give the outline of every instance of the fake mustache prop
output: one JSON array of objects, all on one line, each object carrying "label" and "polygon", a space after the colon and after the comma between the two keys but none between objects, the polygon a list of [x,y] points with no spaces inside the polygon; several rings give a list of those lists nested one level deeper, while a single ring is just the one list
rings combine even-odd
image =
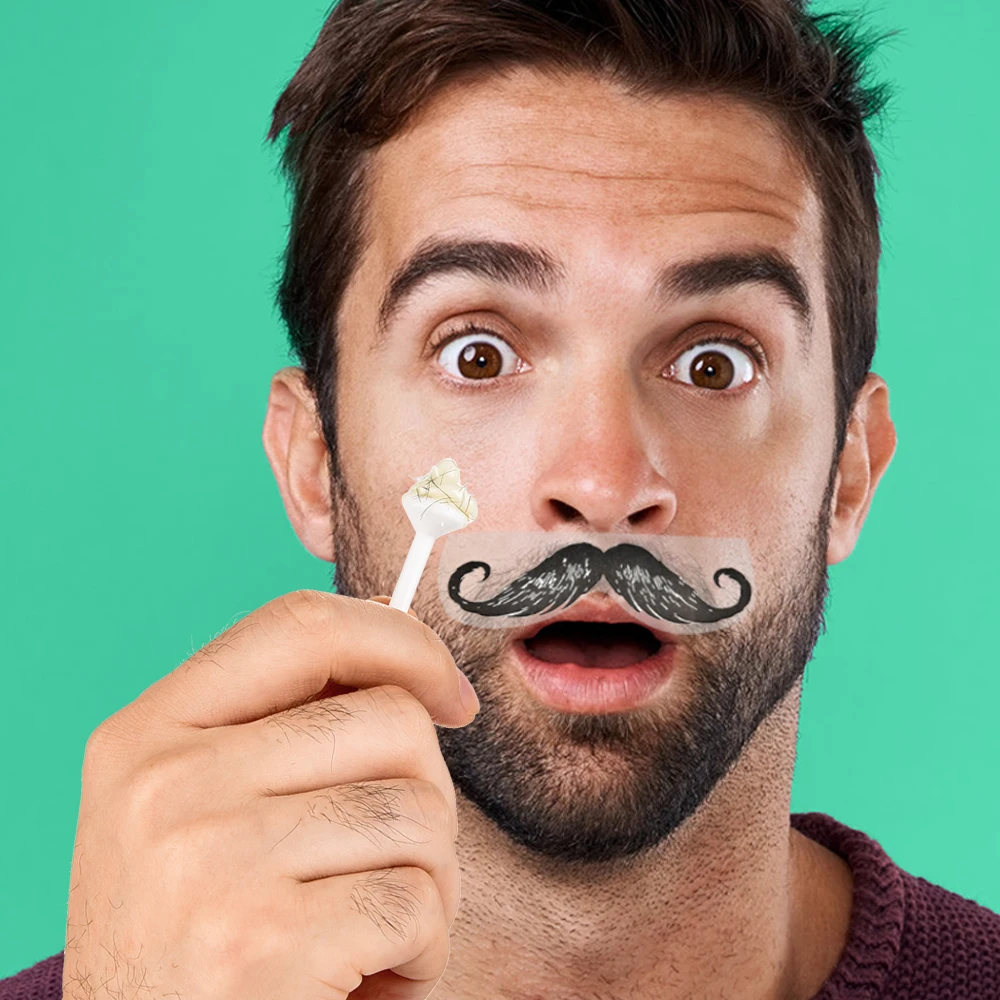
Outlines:
[{"label": "fake mustache prop", "polygon": [[[566,544],[566,534],[468,532],[461,542],[444,553],[438,575],[442,601],[452,617],[487,628],[524,626],[528,619],[538,620],[570,607],[576,600],[597,589],[609,592],[637,618],[665,631],[706,631],[729,622],[749,605],[753,589],[747,575],[732,564],[732,555],[749,571],[749,556],[740,540],[679,538],[667,536],[593,536]],[[705,562],[714,556],[721,561],[708,570],[715,587],[737,588],[736,596],[712,601],[706,595]],[[470,552],[478,540],[482,557],[455,563],[458,548]],[[538,557],[539,535],[547,535],[548,548],[558,547]],[[514,552],[522,556],[519,566],[534,563],[531,569],[516,573]],[[487,589],[481,586],[493,576],[496,583]],[[503,579],[497,582],[495,571],[499,566]]]}]

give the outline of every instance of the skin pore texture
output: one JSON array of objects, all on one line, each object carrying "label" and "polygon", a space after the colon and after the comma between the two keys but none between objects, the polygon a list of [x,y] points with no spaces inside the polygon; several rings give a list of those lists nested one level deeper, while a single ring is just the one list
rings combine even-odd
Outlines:
[{"label": "skin pore texture", "polygon": [[[896,442],[884,382],[871,374],[857,398],[843,452],[835,456],[834,373],[825,295],[821,206],[804,169],[778,127],[744,102],[720,95],[633,96],[609,81],[522,68],[455,80],[436,95],[405,130],[375,152],[369,165],[366,245],[338,315],[337,475],[331,478],[313,399],[297,368],[279,372],[273,381],[264,441],[294,529],[312,554],[338,564],[338,588],[359,597],[390,593],[413,534],[398,501],[411,481],[446,455],[456,458],[481,514],[466,531],[582,530],[745,538],[753,558],[757,603],[737,627],[679,639],[674,674],[652,703],[626,715],[571,715],[540,706],[513,671],[508,633],[469,629],[446,617],[436,596],[434,552],[412,606],[440,634],[477,689],[483,709],[469,727],[437,731],[458,795],[462,903],[451,931],[451,956],[435,998],[606,1000],[653,997],[807,1000],[833,970],[848,934],[853,885],[847,863],[788,827],[802,672],[820,625],[827,565],[849,556]],[[429,240],[516,244],[537,250],[552,265],[545,281],[452,268],[411,286],[380,326],[378,310],[395,274]],[[774,281],[756,280],[703,292],[663,279],[664,272],[696,259],[767,252],[795,265],[808,296],[809,318]],[[753,360],[754,379],[723,391],[698,387],[677,376],[675,361],[696,343],[721,340]],[[488,342],[504,357],[503,373],[491,379],[466,379],[439,344],[454,333],[466,344]]]}]

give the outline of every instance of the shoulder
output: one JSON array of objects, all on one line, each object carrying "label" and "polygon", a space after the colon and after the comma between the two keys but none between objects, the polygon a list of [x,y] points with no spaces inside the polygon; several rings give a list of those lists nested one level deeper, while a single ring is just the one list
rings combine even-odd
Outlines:
[{"label": "shoulder", "polygon": [[1000,915],[976,902],[902,870],[901,876],[905,890],[905,913],[898,968],[899,991],[918,986],[925,988],[933,986],[941,990],[940,996],[1000,999]]},{"label": "shoulder", "polygon": [[62,996],[63,953],[60,952],[29,967],[6,979],[0,979],[0,1000],[59,1000]]},{"label": "shoulder", "polygon": [[850,865],[854,880],[854,895],[848,941],[835,970],[816,1000],[854,999],[907,1000],[930,998],[945,1000],[1000,1000],[1000,915],[982,905],[906,871],[895,864],[877,841],[862,831],[851,828],[822,813],[791,814],[792,827],[843,857]]}]

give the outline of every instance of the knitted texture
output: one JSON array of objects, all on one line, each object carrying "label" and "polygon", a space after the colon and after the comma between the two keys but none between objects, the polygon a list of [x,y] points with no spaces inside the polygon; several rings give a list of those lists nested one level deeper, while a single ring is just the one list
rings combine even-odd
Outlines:
[{"label": "knitted texture", "polygon": [[[854,874],[854,893],[848,940],[836,967],[813,1000],[1000,1000],[1000,916],[970,900],[904,872],[893,863],[875,840],[821,813],[791,814],[791,826],[846,859]],[[0,982],[0,1000],[61,1000],[62,952]]]},{"label": "knitted texture", "polygon": [[63,952],[60,952],[9,978],[0,981],[0,1000],[61,1000],[62,988]]},{"label": "knitted texture", "polygon": [[813,1000],[1000,1000],[1000,915],[946,889],[898,869],[875,840],[820,813],[791,814],[792,826],[841,856],[850,864],[854,877],[854,893],[848,941],[833,972]]}]

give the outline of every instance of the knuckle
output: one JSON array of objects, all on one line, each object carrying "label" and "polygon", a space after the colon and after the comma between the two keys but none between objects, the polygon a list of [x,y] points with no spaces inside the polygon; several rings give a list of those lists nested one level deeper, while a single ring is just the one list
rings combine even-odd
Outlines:
[{"label": "knuckle", "polygon": [[222,910],[214,908],[201,912],[192,922],[193,937],[211,960],[209,964],[220,981],[230,983],[239,980],[248,968],[266,968],[287,954],[289,943],[287,929],[276,920],[274,908],[253,905],[244,900],[243,905]]},{"label": "knuckle", "polygon": [[316,590],[297,590],[281,596],[273,601],[270,606],[279,620],[293,623],[300,630],[309,634],[328,630],[337,607],[337,596]]},{"label": "knuckle", "polygon": [[177,821],[178,802],[182,798],[190,800],[193,787],[206,788],[208,776],[217,756],[217,749],[205,743],[198,743],[179,748],[174,747],[144,759],[126,778],[124,789],[124,822],[132,834],[160,830]]},{"label": "knuckle", "polygon": [[414,817],[416,821],[438,835],[444,834],[453,841],[457,836],[457,817],[453,807],[439,787],[433,782],[422,779],[412,779],[409,784],[413,803]]},{"label": "knuckle", "polygon": [[413,867],[398,867],[367,872],[358,882],[352,892],[351,901],[356,911],[369,918],[384,933],[399,940],[412,941],[418,937],[422,929],[435,922],[443,908],[434,879],[424,869]]},{"label": "knuckle", "polygon": [[242,919],[260,903],[261,894],[270,895],[273,888],[268,869],[252,845],[261,843],[260,834],[263,824],[254,816],[249,826],[232,810],[222,813],[196,816],[152,832],[139,850],[130,851],[137,860],[135,866],[145,879],[152,879],[157,887],[157,906],[166,914],[191,914],[192,908],[209,907],[224,902],[232,919]]},{"label": "knuckle", "polygon": [[368,842],[382,847],[398,842],[400,834],[399,826],[402,816],[401,801],[405,793],[398,784],[386,782],[359,782],[314,793],[305,801],[305,812],[310,821],[322,821],[360,835]]},{"label": "knuckle", "polygon": [[126,828],[134,834],[149,826],[155,825],[157,817],[163,813],[171,787],[179,776],[176,759],[171,752],[164,752],[143,761],[127,778],[124,789],[124,817]]},{"label": "knuckle", "polygon": [[290,743],[297,738],[310,739],[316,742],[335,744],[337,736],[348,728],[356,712],[344,699],[328,698],[295,706],[267,717],[260,722],[261,732],[268,736],[273,736],[277,741]]},{"label": "knuckle", "polygon": [[177,895],[203,890],[207,878],[214,877],[217,881],[219,873],[210,862],[212,851],[211,845],[217,842],[216,833],[203,819],[157,829],[148,848],[149,869],[164,888]]},{"label": "knuckle", "polygon": [[261,627],[260,616],[256,613],[251,613],[227,628],[223,629],[185,661],[180,669],[189,669],[193,666],[208,664],[223,668],[225,661],[222,653],[236,650],[248,639],[253,632]]},{"label": "knuckle", "polygon": [[84,750],[83,765],[85,777],[89,773],[99,769],[103,761],[108,755],[114,744],[115,738],[112,731],[112,723],[110,719],[104,721],[93,730],[86,742]]},{"label": "knuckle", "polygon": [[396,870],[403,873],[405,885],[416,900],[421,911],[435,911],[441,907],[440,895],[437,884],[426,869],[414,866],[408,866]]},{"label": "knuckle", "polygon": [[397,685],[384,685],[366,690],[379,717],[390,731],[399,734],[407,742],[415,742],[419,745],[425,744],[430,736],[436,740],[434,725],[429,712],[422,703],[407,690]]}]

